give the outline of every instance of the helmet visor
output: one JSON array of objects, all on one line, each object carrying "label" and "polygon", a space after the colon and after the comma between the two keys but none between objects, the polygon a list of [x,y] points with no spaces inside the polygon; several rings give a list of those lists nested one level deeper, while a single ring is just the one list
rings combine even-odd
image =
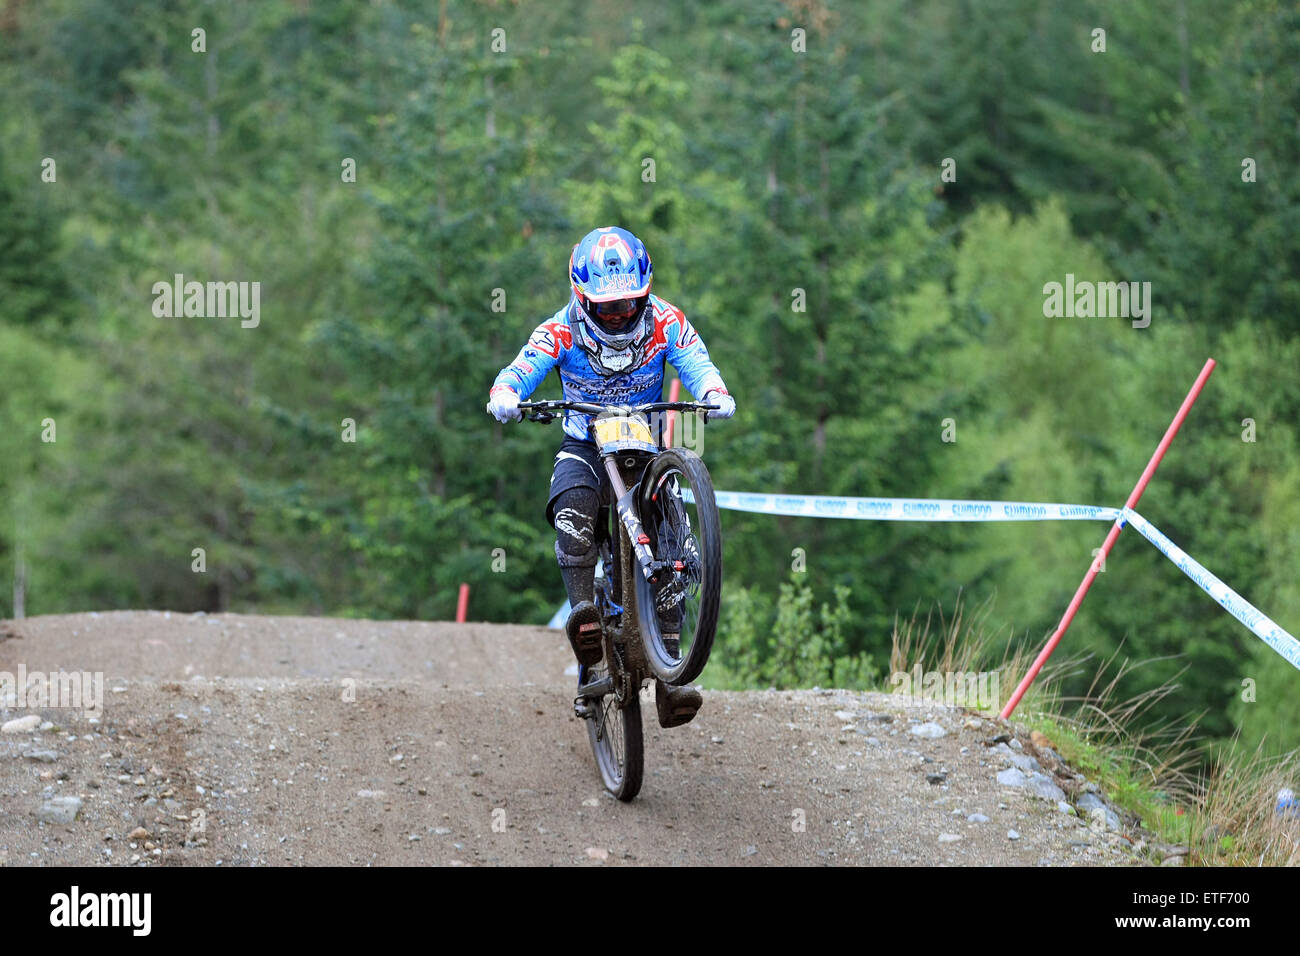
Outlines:
[{"label": "helmet visor", "polygon": [[589,302],[590,313],[602,326],[610,331],[622,331],[634,320],[645,305],[645,297],[631,299],[620,299],[604,302]]}]

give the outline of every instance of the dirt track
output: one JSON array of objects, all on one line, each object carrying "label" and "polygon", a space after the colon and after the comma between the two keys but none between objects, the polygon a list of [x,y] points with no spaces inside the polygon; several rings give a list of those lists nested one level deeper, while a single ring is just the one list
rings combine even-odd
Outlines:
[{"label": "dirt track", "polygon": [[[657,726],[652,701],[645,705],[646,777],[641,796],[630,805],[616,802],[601,787],[582,722],[572,715],[571,655],[561,634],[537,627],[137,612],[37,617],[10,627],[20,635],[0,640],[0,671],[103,671],[105,704],[97,722],[79,710],[0,708],[0,723],[37,712],[53,728],[0,735],[0,864],[222,865],[745,864],[1027,865],[1132,863],[1121,838],[1089,831],[1050,802],[999,787],[994,774],[1003,766],[984,745],[994,725],[966,726],[964,714],[941,707],[917,709],[886,695],[826,691],[710,693],[694,722],[666,732]],[[50,796],[79,796],[82,806],[73,823],[39,823],[36,813]],[[949,730],[939,740],[915,739],[908,726],[932,718]],[[947,772],[943,783],[926,782],[935,770]]]}]

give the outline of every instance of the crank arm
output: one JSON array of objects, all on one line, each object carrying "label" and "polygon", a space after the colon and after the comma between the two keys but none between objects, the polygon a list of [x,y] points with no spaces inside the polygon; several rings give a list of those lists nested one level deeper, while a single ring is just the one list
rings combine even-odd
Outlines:
[{"label": "crank arm", "polygon": [[597,699],[602,698],[615,691],[615,681],[610,675],[601,679],[579,687],[577,693],[578,698]]}]

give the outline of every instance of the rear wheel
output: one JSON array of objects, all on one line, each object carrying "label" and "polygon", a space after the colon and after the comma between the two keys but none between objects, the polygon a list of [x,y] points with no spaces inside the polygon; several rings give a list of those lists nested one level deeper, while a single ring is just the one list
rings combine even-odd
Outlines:
[{"label": "rear wheel", "polygon": [[[596,714],[587,721],[590,742],[605,787],[621,801],[631,801],[639,792],[642,783],[644,758],[640,698],[634,690],[626,703],[620,704],[615,693],[611,693],[593,702]],[[607,674],[603,663],[587,670],[591,680],[599,680]]]},{"label": "rear wheel", "polygon": [[648,661],[656,676],[667,684],[682,685],[697,678],[707,662],[715,636],[720,600],[722,565],[720,520],[708,471],[697,455],[682,448],[667,448],[649,466],[641,482],[640,516],[656,560],[673,562],[657,586],[636,570],[637,615]]},{"label": "rear wheel", "polygon": [[[621,801],[630,801],[638,794],[643,780],[644,754],[639,688],[628,688],[625,700],[620,702],[616,693],[611,693],[590,702],[594,713],[587,721],[589,738],[597,765],[606,788]],[[598,665],[580,668],[580,685],[602,680],[610,674],[608,656],[612,651],[612,642],[605,640],[606,656]],[[615,576],[616,569],[605,563],[606,575],[596,580],[597,604],[604,609],[608,606],[606,587]],[[616,682],[624,678],[617,672],[614,676]]]}]

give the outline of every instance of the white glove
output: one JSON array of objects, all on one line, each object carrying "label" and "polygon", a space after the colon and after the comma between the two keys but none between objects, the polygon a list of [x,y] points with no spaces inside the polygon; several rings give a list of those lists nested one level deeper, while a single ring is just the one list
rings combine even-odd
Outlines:
[{"label": "white glove", "polygon": [[718,389],[708,391],[704,398],[704,404],[719,405],[720,409],[708,411],[708,416],[715,418],[724,419],[732,417],[736,410],[736,403],[726,391]]},{"label": "white glove", "polygon": [[502,385],[494,388],[490,391],[488,403],[486,407],[487,412],[494,416],[497,421],[504,424],[509,421],[518,421],[522,419],[522,414],[518,407],[520,400],[519,396],[509,387]]}]

